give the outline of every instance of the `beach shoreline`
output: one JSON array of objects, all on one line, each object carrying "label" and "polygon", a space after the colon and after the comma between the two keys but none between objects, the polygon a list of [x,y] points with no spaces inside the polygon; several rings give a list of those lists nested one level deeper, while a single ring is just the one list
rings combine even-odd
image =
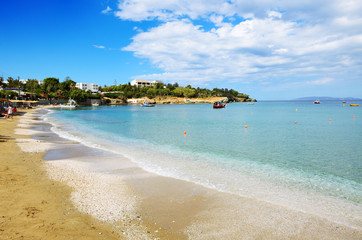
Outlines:
[{"label": "beach shoreline", "polygon": [[[17,125],[24,116],[17,115],[12,119],[4,119],[0,120],[0,153],[0,179],[0,199],[1,203],[0,208],[0,239],[120,239],[121,236],[113,230],[113,226],[107,223],[100,221],[89,215],[78,212],[69,199],[72,191],[70,187],[62,183],[50,180],[47,176],[44,166],[43,153],[39,152],[28,153],[22,152],[16,142],[21,139],[29,139],[28,135],[18,135],[13,132],[18,129]],[[21,115],[25,113],[25,110],[20,110]]]},{"label": "beach shoreline", "polygon": [[[72,192],[66,196],[81,212],[90,214],[98,218],[99,224],[105,224],[113,229],[119,229],[111,234],[122,234],[129,237],[136,236],[140,239],[156,238],[165,239],[253,239],[257,238],[262,239],[358,239],[362,236],[360,230],[347,227],[310,214],[304,213],[267,203],[230,194],[223,193],[188,182],[160,176],[146,172],[133,163],[126,159],[122,159],[123,165],[118,169],[116,174],[108,169],[104,169],[103,174],[95,173],[89,157],[80,152],[79,143],[50,143],[45,140],[35,140],[31,143],[24,140],[18,141],[23,150],[32,152],[26,148],[29,144],[36,145],[39,152],[44,152],[53,149],[57,149],[52,159],[45,162],[39,159],[45,167],[49,177],[57,182],[62,182],[72,187]],[[18,128],[17,134],[33,135],[37,132],[28,128],[34,123],[34,117],[29,116],[27,123],[23,121],[21,126],[11,125],[14,129]],[[99,207],[105,201],[104,196],[108,200],[116,196],[113,201]],[[115,156],[103,157],[104,161],[114,161]],[[65,159],[60,152],[68,148],[68,155]],[[20,135],[16,136],[9,132],[9,136],[19,139],[25,139]],[[69,146],[74,146],[74,152],[69,154]],[[21,153],[36,155],[40,158],[42,153]],[[107,210],[113,218],[107,218]],[[114,195],[105,195],[105,194],[118,192]],[[83,202],[87,198],[91,202]],[[100,208],[100,212],[93,211]],[[98,204],[96,208],[93,204]]]}]

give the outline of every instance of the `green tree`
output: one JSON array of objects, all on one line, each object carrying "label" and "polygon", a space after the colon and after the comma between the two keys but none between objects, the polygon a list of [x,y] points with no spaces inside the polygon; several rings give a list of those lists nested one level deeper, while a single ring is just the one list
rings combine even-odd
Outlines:
[{"label": "green tree", "polygon": [[74,89],[76,84],[77,83],[69,78],[71,77],[66,77],[66,79],[62,82],[61,82],[59,86],[62,91],[69,91]]},{"label": "green tree", "polygon": [[183,91],[183,95],[188,98],[194,97],[196,94],[196,90],[191,88],[192,89],[188,88],[184,88]]},{"label": "green tree", "polygon": [[5,93],[5,97],[11,99],[13,99],[18,96],[18,93],[14,91],[10,90],[6,90]]},{"label": "green tree", "polygon": [[168,89],[171,91],[175,89],[175,88],[172,84],[168,83],[166,87]]},{"label": "green tree", "polygon": [[49,77],[51,78],[46,78],[44,79],[44,83],[42,85],[42,89],[44,93],[48,93],[55,92],[59,89],[59,79],[57,78]]},{"label": "green tree", "polygon": [[172,91],[175,96],[179,97],[183,97],[184,92],[182,87],[177,87]]},{"label": "green tree", "polygon": [[0,98],[6,98],[6,94],[5,90],[0,90]]},{"label": "green tree", "polygon": [[7,87],[12,88],[14,84],[14,79],[12,77],[8,77],[7,80]]},{"label": "green tree", "polygon": [[80,89],[76,88],[77,89],[72,90],[69,95],[70,98],[74,100],[78,103],[86,101],[86,100],[88,96],[88,94],[84,91]]},{"label": "green tree", "polygon": [[28,79],[28,80],[25,85],[25,90],[32,93],[38,89],[40,88],[39,82],[37,80],[33,79]]},{"label": "green tree", "polygon": [[163,89],[165,85],[166,84],[160,83],[156,83],[154,87],[154,88],[159,89]]},{"label": "green tree", "polygon": [[157,90],[153,88],[149,88],[147,91],[147,97],[150,98],[154,98],[156,96]]}]

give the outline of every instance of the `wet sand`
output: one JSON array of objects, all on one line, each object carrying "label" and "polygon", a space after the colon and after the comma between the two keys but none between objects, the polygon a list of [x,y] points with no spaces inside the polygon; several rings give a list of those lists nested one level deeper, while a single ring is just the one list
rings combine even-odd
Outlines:
[{"label": "wet sand", "polygon": [[[26,162],[23,170],[34,183],[47,185],[46,192],[50,189],[61,195],[45,201],[48,209],[49,205],[59,211],[59,217],[48,221],[47,218],[42,218],[42,224],[58,224],[58,228],[47,228],[44,236],[63,236],[57,229],[69,222],[76,234],[83,230],[89,234],[96,234],[97,239],[119,239],[123,236],[127,239],[293,239],[362,239],[361,224],[359,229],[328,221],[320,217],[260,201],[211,190],[192,183],[156,175],[144,171],[124,157],[87,148],[78,143],[60,138],[49,132],[44,124],[40,127],[35,115],[29,115],[19,127],[7,120],[3,120],[19,134],[36,136],[29,140],[21,135],[13,135],[12,130],[0,135],[12,138],[6,141],[17,152],[10,158],[20,162]],[[6,199],[19,199],[15,204],[23,204],[33,199],[40,200],[38,192],[32,197],[33,191],[25,194],[18,190],[9,190]],[[11,220],[0,223],[0,236],[5,233],[10,234],[17,224],[14,216],[21,217],[13,213]],[[46,211],[42,199],[38,205],[28,205],[35,208],[30,214],[25,212],[23,222],[28,219],[27,215],[37,218]],[[22,233],[41,234],[40,227],[30,220]],[[7,172],[9,167],[9,159],[2,156],[0,172]],[[29,180],[23,182],[23,176],[12,177],[22,182],[16,187],[25,188]],[[28,153],[20,152],[15,143],[17,137],[19,146]],[[96,227],[97,231],[88,231],[89,224]],[[72,216],[77,216],[77,225],[73,225]],[[40,191],[41,187],[29,185],[29,190],[35,188]],[[46,162],[40,159],[44,150]],[[19,207],[19,206],[8,207],[5,212]],[[8,149],[1,141],[1,149]],[[71,230],[65,230],[66,234],[71,234]],[[35,169],[36,174],[28,169]],[[8,186],[0,189],[10,189]],[[93,239],[91,236],[83,239]],[[11,178],[3,182],[10,182]],[[73,239],[82,239],[74,236]]]}]

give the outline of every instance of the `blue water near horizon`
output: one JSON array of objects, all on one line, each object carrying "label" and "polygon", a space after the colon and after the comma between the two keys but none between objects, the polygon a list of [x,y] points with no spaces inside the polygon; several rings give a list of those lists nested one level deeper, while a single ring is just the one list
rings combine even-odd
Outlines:
[{"label": "blue water near horizon", "polygon": [[[122,154],[136,162],[144,169],[162,175],[189,181],[219,190],[246,196],[264,195],[268,184],[275,184],[285,187],[298,189],[346,200],[358,204],[362,203],[362,120],[361,107],[350,107],[346,104],[330,101],[315,105],[309,102],[259,102],[252,105],[241,103],[228,104],[225,109],[213,109],[210,104],[190,105],[158,105],[153,108],[145,108],[138,106],[112,106],[86,107],[73,111],[55,110],[50,115],[57,127],[57,132],[86,144]],[[260,187],[261,182],[266,183],[265,188]]]}]

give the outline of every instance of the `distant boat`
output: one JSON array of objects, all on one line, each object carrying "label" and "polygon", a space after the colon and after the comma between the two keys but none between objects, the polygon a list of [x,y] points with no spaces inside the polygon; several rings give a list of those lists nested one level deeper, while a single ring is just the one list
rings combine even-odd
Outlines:
[{"label": "distant boat", "polygon": [[68,103],[64,105],[60,105],[61,108],[65,108],[70,109],[75,108],[77,105],[75,101],[71,99],[69,99]]},{"label": "distant boat", "polygon": [[99,106],[99,103],[93,103],[90,105],[95,106]]},{"label": "distant boat", "polygon": [[320,104],[320,102],[321,101],[317,100],[312,103],[314,104]]},{"label": "distant boat", "polygon": [[359,104],[350,104],[350,106],[359,106]]},{"label": "distant boat", "polygon": [[344,103],[346,103],[346,101],[341,102]]},{"label": "distant boat", "polygon": [[145,102],[140,106],[145,107],[155,107],[155,104],[147,102]]},{"label": "distant boat", "polygon": [[224,107],[228,104],[227,103],[223,103],[218,101],[213,103],[213,108],[226,108]]}]

